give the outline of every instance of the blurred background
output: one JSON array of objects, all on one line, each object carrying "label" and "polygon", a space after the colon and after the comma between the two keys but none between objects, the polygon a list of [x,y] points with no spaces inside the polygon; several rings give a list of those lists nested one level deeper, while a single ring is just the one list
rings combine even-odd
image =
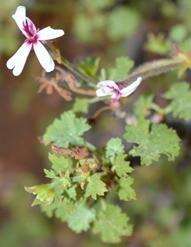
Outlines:
[{"label": "blurred background", "polygon": [[[80,59],[88,56],[101,57],[103,65],[112,65],[116,56],[130,56],[137,65],[149,60],[165,57],[171,52],[172,43],[177,43],[182,50],[191,52],[191,0],[154,0],[150,1],[134,0],[30,0],[23,1],[17,0],[0,0],[0,142],[0,247],[7,247],[40,247],[109,246],[100,242],[98,237],[92,236],[91,233],[76,235],[58,220],[46,218],[38,208],[31,208],[31,198],[24,190],[24,186],[30,186],[43,180],[43,169],[48,165],[46,149],[40,143],[38,138],[44,133],[47,126],[69,106],[62,98],[55,94],[49,96],[44,93],[38,94],[38,78],[42,72],[35,55],[31,55],[22,75],[16,79],[8,70],[5,65],[7,60],[18,48],[22,44],[23,38],[11,17],[17,6],[21,4],[27,6],[28,14],[38,27],[45,27],[50,25],[55,28],[64,28],[66,35],[60,39],[56,43],[64,57],[75,63]],[[191,247],[191,155],[190,151],[191,139],[191,128],[179,122],[177,129],[184,139],[185,150],[178,161],[174,164],[170,164],[165,161],[150,167],[137,167],[135,173],[136,188],[138,200],[124,205],[134,225],[134,235],[116,246],[143,247]],[[171,73],[167,76],[161,76],[147,82],[140,88],[139,95],[143,92],[149,93],[154,92],[160,95],[176,77],[176,73]],[[103,136],[107,129],[108,118],[115,122],[111,115],[104,115],[100,120],[98,127]],[[190,77],[188,72],[186,76],[189,82]]]}]

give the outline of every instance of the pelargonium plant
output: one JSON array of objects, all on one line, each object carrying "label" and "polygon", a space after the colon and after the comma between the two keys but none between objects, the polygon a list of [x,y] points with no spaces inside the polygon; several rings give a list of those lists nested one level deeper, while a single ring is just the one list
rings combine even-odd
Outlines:
[{"label": "pelargonium plant", "polygon": [[[50,217],[55,217],[68,224],[69,228],[78,233],[91,230],[94,234],[98,234],[103,241],[109,243],[119,243],[123,237],[130,236],[133,232],[133,223],[123,208],[124,204],[136,199],[136,192],[134,186],[134,171],[138,165],[149,166],[158,163],[162,158],[173,162],[179,155],[182,144],[181,140],[175,129],[171,128],[168,119],[181,119],[186,121],[191,119],[191,91],[187,82],[177,82],[172,85],[167,92],[160,96],[163,101],[162,105],[150,94],[137,96],[141,93],[140,89],[147,79],[175,70],[183,72],[190,67],[191,61],[189,54],[178,51],[171,57],[148,62],[138,67],[133,69],[134,63],[129,57],[121,57],[116,59],[116,64],[109,68],[101,68],[100,59],[85,59],[74,65],[69,62],[60,54],[59,49],[46,42],[64,35],[64,30],[55,30],[49,27],[43,29],[39,31],[30,19],[26,15],[25,7],[19,5],[13,17],[19,28],[25,37],[24,43],[16,53],[7,63],[7,67],[12,70],[15,76],[20,75],[30,52],[33,48],[40,63],[45,70],[39,80],[39,92],[45,90],[49,95],[55,90],[66,102],[75,99],[70,110],[64,112],[48,126],[40,142],[47,146],[50,166],[43,171],[48,182],[26,188],[27,191],[35,195],[33,205],[37,205]],[[119,136],[111,134],[103,146],[97,146],[89,141],[89,137],[95,135],[100,138],[92,129],[99,122],[99,118],[103,113],[107,114],[112,113],[115,120],[120,119],[124,127],[123,133]],[[136,90],[137,100],[132,95]],[[109,122],[108,129],[112,128]],[[43,46],[47,44],[47,49]]]}]

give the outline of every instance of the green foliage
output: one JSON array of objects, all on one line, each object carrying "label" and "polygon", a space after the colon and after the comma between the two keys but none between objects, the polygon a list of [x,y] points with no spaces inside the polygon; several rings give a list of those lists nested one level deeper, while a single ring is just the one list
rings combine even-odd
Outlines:
[{"label": "green foliage", "polygon": [[95,213],[93,209],[89,209],[85,204],[81,203],[79,204],[77,204],[72,214],[68,217],[67,221],[70,228],[76,232],[79,233],[83,231],[87,231],[90,226],[90,223],[94,220],[95,216]]},{"label": "green foliage", "polygon": [[158,161],[162,154],[166,156],[170,162],[175,159],[178,155],[180,150],[180,146],[179,144],[180,140],[176,133],[173,129],[169,129],[165,124],[152,124],[147,120],[142,119],[135,125],[130,125],[126,127],[126,132],[124,136],[127,141],[129,142],[138,144],[139,145],[132,148],[129,153],[133,156],[140,156],[141,160],[141,164],[146,165],[151,165],[153,161]]},{"label": "green foliage", "polygon": [[151,33],[148,37],[148,41],[146,45],[145,46],[145,47],[147,50],[152,52],[155,53],[163,55],[168,53],[171,49],[171,45],[170,41],[166,40],[164,36],[161,34],[159,34],[156,36],[152,34]]},{"label": "green foliage", "polygon": [[106,158],[111,160],[112,162],[116,156],[116,155],[121,154],[125,153],[124,152],[124,147],[120,138],[111,138],[108,142],[106,148]]},{"label": "green foliage", "polygon": [[89,0],[85,0],[86,5],[90,6],[95,9],[102,9],[112,5],[114,2],[114,0],[95,0],[93,1]]},{"label": "green foliage", "polygon": [[122,177],[132,172],[134,169],[131,167],[129,162],[124,159],[126,159],[126,155],[122,154],[118,154],[115,158],[113,162],[112,163],[112,168],[116,173],[119,177]]},{"label": "green foliage", "polygon": [[73,106],[73,112],[78,113],[87,113],[89,108],[89,100],[85,98],[76,98],[76,99]]},{"label": "green foliage", "polygon": [[136,10],[130,8],[126,8],[120,7],[118,8],[116,8],[110,15],[108,19],[108,36],[113,40],[117,40],[125,37],[126,36],[131,36],[136,30],[138,26],[140,19],[138,14]]},{"label": "green foliage", "polygon": [[101,196],[105,195],[104,194],[107,190],[105,183],[101,180],[101,174],[96,173],[89,177],[88,185],[87,186],[85,196],[87,197],[91,196],[94,200],[96,200],[98,195]]},{"label": "green foliage", "polygon": [[134,179],[130,177],[124,178],[126,177],[122,177],[119,181],[119,192],[118,192],[120,200],[128,201],[131,200],[135,200],[136,198],[136,194],[133,188],[132,187],[134,180]]},{"label": "green foliage", "polygon": [[135,104],[134,111],[135,115],[139,118],[148,116],[149,113],[153,103],[153,96],[151,95],[147,96],[141,96],[137,101]]},{"label": "green foliage", "polygon": [[116,59],[116,62],[115,67],[108,69],[108,74],[110,75],[107,77],[115,81],[118,80],[118,81],[123,80],[126,78],[129,72],[133,67],[134,66],[134,62],[128,57],[120,57]]},{"label": "green foliage", "polygon": [[187,31],[185,26],[183,25],[177,25],[173,27],[170,32],[170,37],[173,41],[177,42],[181,42],[182,41],[186,38],[187,34]]},{"label": "green foliage", "polygon": [[113,243],[117,243],[120,242],[121,237],[124,236],[128,236],[130,235],[132,231],[132,227],[133,226],[129,225],[129,219],[126,214],[122,213],[121,209],[118,207],[111,204],[105,204],[98,214],[97,218],[94,224],[93,230],[95,233],[99,233],[101,235],[101,239],[105,242]]},{"label": "green foliage", "polygon": [[55,203],[55,208],[52,208],[52,210],[56,209],[55,212],[55,216],[60,219],[60,220],[64,222],[68,220],[68,219],[72,214],[75,210],[75,204],[74,202],[70,200],[65,198],[65,199],[60,202],[59,201],[56,205]]},{"label": "green foliage", "polygon": [[90,128],[85,119],[76,117],[73,112],[69,111],[64,113],[63,113],[59,119],[54,120],[54,122],[48,128],[45,134],[43,139],[46,144],[53,143],[59,147],[63,147],[66,148],[70,146],[68,145],[83,145],[84,143],[84,139],[83,141],[82,135]]},{"label": "green foliage", "polygon": [[[123,7],[117,7],[110,11],[106,11],[107,8],[111,8],[115,2],[114,0],[103,0],[105,1],[98,0],[94,1],[86,0],[82,0],[83,5],[80,3],[78,10],[78,14],[74,21],[74,32],[77,37],[83,42],[96,42],[103,41],[105,35],[109,40],[114,41],[119,41],[123,38],[129,37],[134,34],[140,22],[140,17],[138,13],[135,9],[131,8]],[[89,21],[89,13],[91,13],[91,21]]]},{"label": "green foliage", "polygon": [[99,69],[100,65],[100,58],[94,58],[88,57],[78,63],[78,70],[84,74],[90,76],[95,77]]},{"label": "green foliage", "polygon": [[63,173],[69,172],[69,174],[72,169],[72,166],[73,164],[71,159],[67,157],[67,158],[63,156],[57,156],[59,155],[49,153],[49,159],[52,164],[52,169],[57,173],[55,174],[59,174],[63,172],[65,172]]},{"label": "green foliage", "polygon": [[49,184],[41,184],[43,185],[38,185],[30,187],[25,187],[25,189],[26,191],[35,195],[36,195],[36,198],[34,202],[33,201],[33,205],[36,205],[42,202],[46,204],[51,204],[53,202],[54,198],[54,194]]},{"label": "green foliage", "polygon": [[191,118],[191,91],[188,83],[182,82],[181,83],[177,83],[172,86],[169,91],[165,93],[165,97],[170,100],[171,100],[170,104],[168,106],[169,111],[172,112],[172,113],[175,118],[179,117],[178,118],[186,120],[190,120]]},{"label": "green foliage", "polygon": [[128,57],[118,57],[120,58],[116,58],[115,62],[115,66],[105,69],[102,68],[101,71],[100,76],[100,80],[106,80],[110,79],[116,81],[120,81],[125,79],[134,65],[134,62]]}]

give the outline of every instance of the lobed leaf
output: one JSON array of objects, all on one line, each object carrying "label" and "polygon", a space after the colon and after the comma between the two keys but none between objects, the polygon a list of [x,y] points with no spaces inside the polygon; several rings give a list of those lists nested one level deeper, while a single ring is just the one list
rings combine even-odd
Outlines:
[{"label": "lobed leaf", "polygon": [[112,161],[113,161],[116,156],[116,155],[123,154],[124,152],[124,144],[123,146],[122,142],[120,138],[111,138],[108,142],[106,148],[106,158]]},{"label": "lobed leaf", "polygon": [[141,164],[146,165],[150,165],[154,161],[158,161],[161,156],[163,155],[167,156],[168,160],[171,161],[175,159],[178,155],[180,150],[180,140],[176,133],[173,129],[168,128],[165,124],[151,124],[148,120],[142,119],[135,125],[130,125],[126,127],[126,132],[124,136],[127,141],[133,143],[138,144],[129,151],[132,156],[140,156],[141,160]]},{"label": "lobed leaf", "polygon": [[76,204],[76,208],[75,209],[72,213],[68,218],[67,221],[70,228],[77,233],[79,233],[83,231],[87,231],[89,229],[90,225],[90,224],[95,218],[95,213],[94,209],[92,209],[88,208],[85,204],[81,203],[82,204]]},{"label": "lobed leaf", "polygon": [[62,156],[57,156],[59,155],[49,153],[49,160],[51,161],[53,170],[58,174],[62,172],[71,172],[72,170],[73,163],[71,158]]},{"label": "lobed leaf", "polygon": [[124,177],[119,180],[119,192],[118,192],[120,200],[128,201],[131,200],[136,200],[136,195],[135,191],[132,187],[132,185],[134,181],[134,179],[130,177]]},{"label": "lobed leaf", "polygon": [[89,126],[84,118],[77,118],[73,112],[69,111],[64,113],[63,113],[59,119],[54,120],[54,122],[48,127],[43,139],[46,144],[53,143],[57,146],[65,148],[69,147],[69,145],[84,145],[84,140],[82,136],[86,131],[90,129],[90,126]]},{"label": "lobed leaf", "polygon": [[95,201],[97,198],[97,196],[103,196],[104,194],[107,190],[106,185],[101,179],[101,174],[96,173],[94,174],[93,175],[89,177],[89,181],[86,189],[85,196],[87,197],[91,196]]},{"label": "lobed leaf", "polygon": [[129,173],[131,173],[134,169],[131,167],[129,162],[125,160],[126,156],[127,155],[122,154],[118,154],[112,163],[112,167],[113,169],[119,177],[121,177],[125,176]]},{"label": "lobed leaf", "polygon": [[177,83],[172,86],[169,91],[165,94],[165,98],[169,99],[171,101],[168,107],[171,111],[174,117],[186,120],[190,120],[191,118],[191,91],[188,83],[184,82],[180,82],[182,83]]},{"label": "lobed leaf", "polygon": [[110,243],[117,243],[121,241],[121,237],[123,236],[127,236],[131,235],[132,231],[132,226],[128,223],[129,219],[127,215],[124,213],[122,213],[121,209],[117,206],[115,206],[111,204],[107,204],[103,206],[103,207],[98,213],[98,215],[94,223],[94,225],[93,229],[94,233],[98,233],[101,235],[101,239],[105,242]]}]

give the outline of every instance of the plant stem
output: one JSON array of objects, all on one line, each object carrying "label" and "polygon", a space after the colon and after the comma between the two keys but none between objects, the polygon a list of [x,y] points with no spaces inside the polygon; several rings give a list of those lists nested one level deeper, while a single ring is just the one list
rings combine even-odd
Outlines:
[{"label": "plant stem", "polygon": [[176,69],[185,63],[185,58],[180,56],[178,56],[171,59],[161,59],[154,61],[148,62],[140,66],[136,69],[128,76],[126,80],[118,82],[119,83],[123,85],[124,87],[126,86],[133,81],[135,81],[138,77],[142,77],[143,80],[156,76],[163,74]]}]

